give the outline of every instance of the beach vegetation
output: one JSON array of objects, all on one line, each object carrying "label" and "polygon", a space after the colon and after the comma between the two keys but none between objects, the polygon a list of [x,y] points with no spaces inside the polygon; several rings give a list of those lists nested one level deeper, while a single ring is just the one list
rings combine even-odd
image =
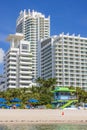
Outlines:
[{"label": "beach vegetation", "polygon": [[[7,104],[9,105],[13,104],[9,101],[11,101],[11,99],[15,98],[15,97],[20,99],[23,102],[18,103],[20,104],[20,108],[25,108],[25,105],[30,105],[35,107],[38,106],[44,105],[48,108],[51,108],[51,103],[53,99],[53,95],[52,91],[53,91],[57,83],[57,82],[56,78],[51,78],[46,80],[41,78],[38,78],[36,81],[38,85],[39,86],[33,86],[29,88],[16,88],[10,89],[10,88],[5,91],[0,92],[0,97],[2,97],[6,99],[7,100]],[[83,90],[79,87],[76,87],[76,92],[76,96],[78,100],[78,105],[81,102],[87,103],[87,91]],[[32,103],[29,104],[28,100],[31,98],[36,99],[40,102]],[[75,89],[74,87],[68,87],[71,89]],[[73,91],[72,94],[73,96]]]}]

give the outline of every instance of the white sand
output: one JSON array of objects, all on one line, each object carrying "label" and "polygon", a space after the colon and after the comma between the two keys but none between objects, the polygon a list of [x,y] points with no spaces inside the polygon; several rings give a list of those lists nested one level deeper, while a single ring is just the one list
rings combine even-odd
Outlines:
[{"label": "white sand", "polygon": [[[0,109],[0,123],[87,123],[87,110],[64,110],[52,109],[54,110],[50,109],[28,109],[30,110],[26,109]],[[61,114],[65,113],[64,114],[64,115]]]}]

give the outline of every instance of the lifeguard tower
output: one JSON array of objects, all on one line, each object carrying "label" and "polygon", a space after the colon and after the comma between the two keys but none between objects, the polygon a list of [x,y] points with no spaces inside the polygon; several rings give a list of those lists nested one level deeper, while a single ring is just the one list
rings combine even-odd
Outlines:
[{"label": "lifeguard tower", "polygon": [[61,108],[61,109],[69,107],[74,107],[75,105],[78,101],[76,97],[76,90],[74,89],[70,89],[67,87],[56,87],[54,91],[52,91],[54,94],[54,101],[52,101],[52,104],[53,108]]}]

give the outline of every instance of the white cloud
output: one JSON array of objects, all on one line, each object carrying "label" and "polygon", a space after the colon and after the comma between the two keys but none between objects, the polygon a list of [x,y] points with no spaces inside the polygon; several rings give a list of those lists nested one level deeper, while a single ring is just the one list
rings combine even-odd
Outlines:
[{"label": "white cloud", "polygon": [[3,58],[5,53],[3,49],[1,47],[0,50],[0,65],[3,61]]}]

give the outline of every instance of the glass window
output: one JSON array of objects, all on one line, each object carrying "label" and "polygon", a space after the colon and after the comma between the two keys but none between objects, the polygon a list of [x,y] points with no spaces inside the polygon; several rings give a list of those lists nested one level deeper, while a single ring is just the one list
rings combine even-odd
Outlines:
[{"label": "glass window", "polygon": [[28,50],[28,45],[26,44],[22,44],[22,49],[24,50]]}]

